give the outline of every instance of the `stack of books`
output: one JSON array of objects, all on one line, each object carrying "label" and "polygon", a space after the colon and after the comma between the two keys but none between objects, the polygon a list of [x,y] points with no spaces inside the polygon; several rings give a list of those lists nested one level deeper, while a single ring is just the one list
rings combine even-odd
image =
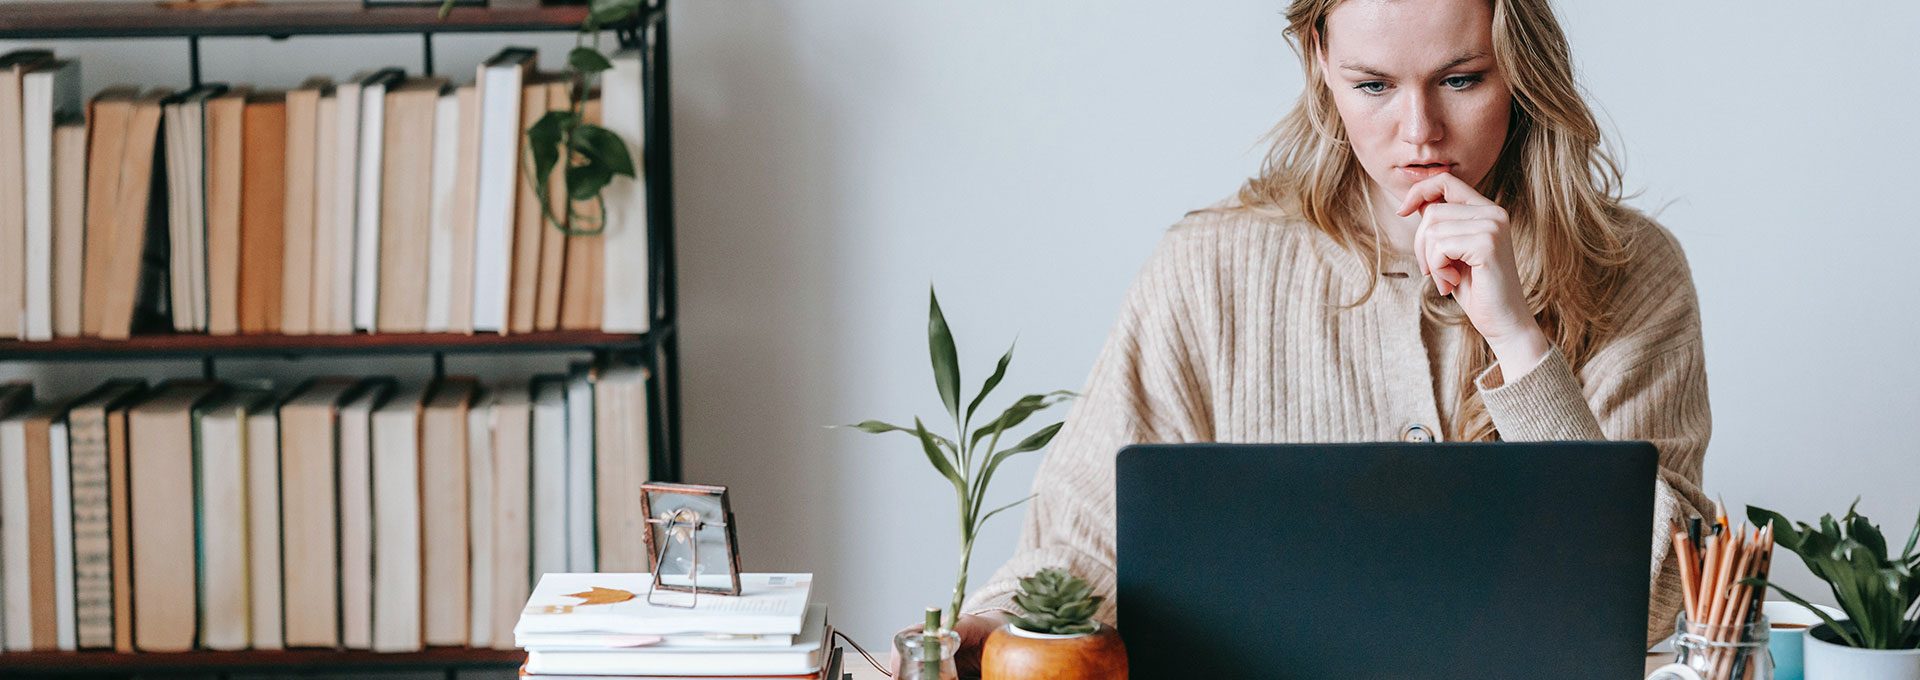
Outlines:
[{"label": "stack of books", "polygon": [[679,678],[772,678],[841,680],[840,653],[832,644],[826,605],[810,601],[811,574],[742,574],[740,596],[663,591],[650,598],[651,574],[546,574],[534,590],[514,629],[515,643],[529,652],[521,677],[554,680],[584,676],[633,680],[669,680]]}]

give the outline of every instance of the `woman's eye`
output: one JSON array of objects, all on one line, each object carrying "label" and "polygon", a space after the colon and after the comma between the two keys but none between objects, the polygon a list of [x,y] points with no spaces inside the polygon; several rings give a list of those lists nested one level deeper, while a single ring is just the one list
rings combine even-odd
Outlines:
[{"label": "woman's eye", "polygon": [[1373,95],[1381,94],[1386,87],[1385,83],[1378,81],[1367,81],[1355,85],[1354,89],[1360,90],[1368,94]]},{"label": "woman's eye", "polygon": [[1451,76],[1443,80],[1443,84],[1452,89],[1457,90],[1464,90],[1481,81],[1481,77],[1476,75],[1463,75],[1459,76]]}]

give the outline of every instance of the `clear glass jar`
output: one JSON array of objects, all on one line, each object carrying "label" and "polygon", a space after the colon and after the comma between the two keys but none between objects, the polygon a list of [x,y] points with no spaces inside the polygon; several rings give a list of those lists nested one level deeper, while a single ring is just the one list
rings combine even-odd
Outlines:
[{"label": "clear glass jar", "polygon": [[959,633],[949,630],[940,630],[930,634],[918,630],[899,633],[894,638],[895,658],[899,661],[893,675],[894,680],[957,680],[958,676],[954,658],[961,644]]},{"label": "clear glass jar", "polygon": [[1768,650],[1769,622],[1763,615],[1750,624],[1725,626],[1691,623],[1682,613],[1676,620],[1675,662],[1655,671],[1647,680],[1773,680],[1773,663]]}]

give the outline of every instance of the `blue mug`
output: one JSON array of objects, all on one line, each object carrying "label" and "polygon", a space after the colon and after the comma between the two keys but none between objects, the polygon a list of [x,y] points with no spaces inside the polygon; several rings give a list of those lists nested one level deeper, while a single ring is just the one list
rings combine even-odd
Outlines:
[{"label": "blue mug", "polygon": [[[1804,639],[1810,627],[1824,623],[1817,615],[1798,604],[1781,601],[1769,601],[1764,603],[1763,613],[1771,624],[1769,634],[1769,649],[1774,661],[1774,680],[1804,680]],[[1829,616],[1837,620],[1846,618],[1843,612],[1835,608],[1822,605],[1815,605]]]}]

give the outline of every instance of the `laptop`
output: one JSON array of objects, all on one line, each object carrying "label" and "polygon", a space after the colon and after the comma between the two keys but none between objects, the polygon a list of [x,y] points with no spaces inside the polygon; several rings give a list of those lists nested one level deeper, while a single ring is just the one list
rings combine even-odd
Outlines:
[{"label": "laptop", "polygon": [[1278,445],[1183,444],[1130,446],[1117,459],[1117,601],[1119,625],[1135,680],[1190,678],[1413,679],[1622,679],[1643,677],[1656,453],[1646,442]]}]

